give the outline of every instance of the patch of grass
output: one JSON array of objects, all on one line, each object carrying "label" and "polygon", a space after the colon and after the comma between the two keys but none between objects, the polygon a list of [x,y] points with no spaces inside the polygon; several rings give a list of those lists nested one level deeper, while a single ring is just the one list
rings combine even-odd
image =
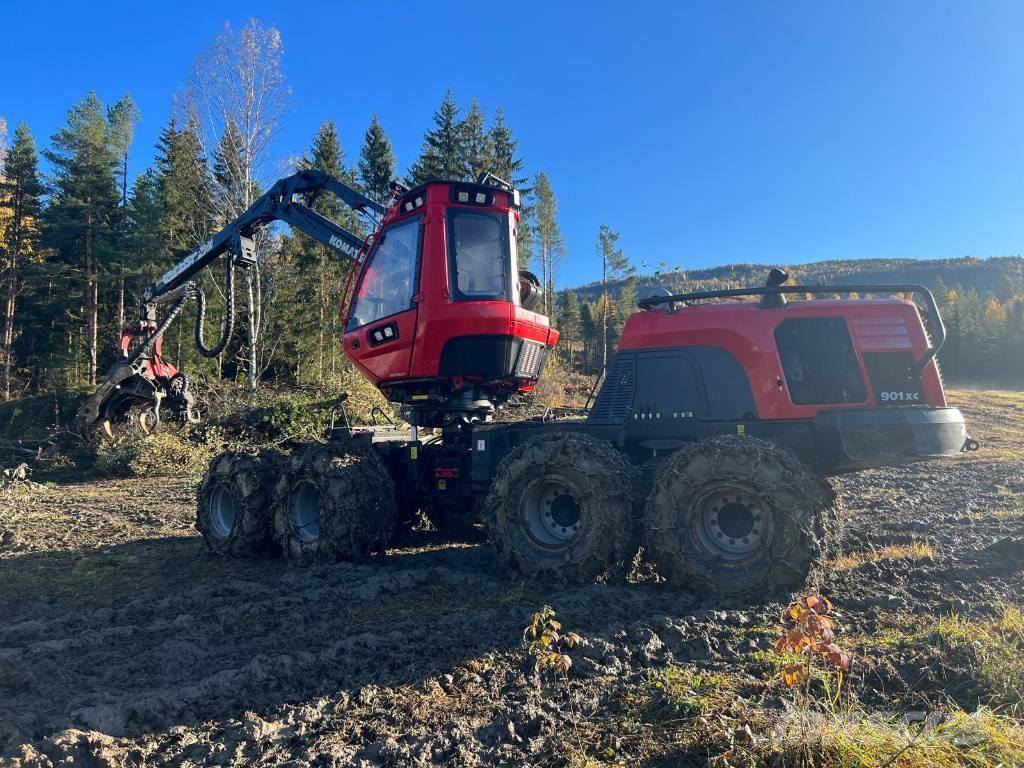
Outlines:
[{"label": "patch of grass", "polygon": [[784,731],[775,741],[773,758],[781,765],[811,764],[819,768],[877,768],[882,765],[897,768],[1005,768],[1024,764],[1024,728],[1019,721],[985,708],[972,713],[953,711],[939,721],[912,727],[899,720],[886,720],[854,712],[832,717],[820,717],[810,732],[801,734],[795,727],[791,732]]},{"label": "patch of grass", "polygon": [[663,669],[652,673],[641,689],[645,699],[641,705],[645,715],[659,719],[675,719],[697,716],[726,708],[740,686],[740,681],[735,677],[720,673],[698,671],[677,665],[669,665]]},{"label": "patch of grass", "polygon": [[938,553],[933,546],[926,542],[915,540],[909,544],[901,545],[888,545],[867,550],[848,553],[837,557],[834,562],[834,567],[840,571],[849,571],[869,562],[900,560],[916,561],[936,558]]},{"label": "patch of grass", "polygon": [[869,635],[854,638],[860,656],[870,658],[879,654],[902,660],[910,667],[907,672],[914,687],[937,690],[954,699],[963,707],[986,705],[1017,717],[1024,717],[1024,611],[1018,605],[1005,605],[996,615],[985,618],[969,618],[951,614],[940,618],[896,616],[894,625],[879,627]]},{"label": "patch of grass", "polygon": [[954,652],[973,661],[973,673],[983,691],[990,698],[987,703],[1005,708],[1018,715],[1024,715],[1024,611],[1015,606],[1006,606],[998,616],[985,620],[972,620],[953,615],[941,618],[931,631],[921,637],[920,641],[940,646],[944,650]]}]

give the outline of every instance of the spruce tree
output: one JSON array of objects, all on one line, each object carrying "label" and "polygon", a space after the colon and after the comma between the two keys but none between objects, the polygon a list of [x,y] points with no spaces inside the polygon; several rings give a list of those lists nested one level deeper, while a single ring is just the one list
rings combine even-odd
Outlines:
[{"label": "spruce tree", "polygon": [[242,133],[234,119],[229,119],[213,154],[212,178],[216,192],[215,201],[218,210],[219,226],[224,226],[239,216],[248,206],[254,195],[254,190],[247,188],[246,162],[244,157],[245,151]]},{"label": "spruce tree", "polygon": [[37,256],[39,248],[39,217],[41,206],[42,187],[38,173],[38,158],[35,143],[27,124],[21,123],[16,129],[11,147],[6,157],[0,180],[0,207],[3,211],[3,230],[0,234],[4,292],[4,324],[2,340],[3,379],[2,392],[4,400],[10,400],[13,359],[14,330],[17,310],[17,298],[21,288],[23,266]]},{"label": "spruce tree", "polygon": [[[293,287],[295,301],[299,304],[317,308],[315,314],[296,311],[299,322],[289,321],[287,334],[301,371],[301,360],[313,351],[317,381],[322,383],[329,368],[334,368],[337,358],[336,343],[341,334],[333,307],[337,305],[340,295],[340,287],[351,268],[351,263],[323,245],[299,234],[288,246],[285,251],[297,269]],[[345,155],[334,121],[322,124],[314,137],[309,153],[300,162],[300,167],[319,170],[350,183],[355,184],[354,173],[345,169]],[[314,207],[318,212],[355,234],[363,235],[363,226],[356,213],[330,195],[317,197]]]},{"label": "spruce tree", "polygon": [[174,117],[162,131],[157,144],[156,173],[163,210],[162,232],[173,255],[181,255],[192,250],[210,236],[212,204],[209,171],[196,126],[190,122],[180,129]]},{"label": "spruce tree", "polygon": [[574,346],[579,337],[581,318],[580,305],[576,294],[571,288],[560,293],[557,320],[557,327],[560,332],[568,350],[569,365],[573,365]]},{"label": "spruce tree", "polygon": [[[171,266],[171,254],[170,245],[164,236],[165,226],[165,211],[160,176],[156,170],[149,169],[140,174],[133,185],[128,204],[128,242],[131,260],[128,264],[129,273],[141,277],[141,282],[149,283]],[[144,287],[139,283],[138,288]]]},{"label": "spruce tree", "polygon": [[390,141],[378,119],[377,115],[373,113],[369,127],[366,130],[358,164],[359,179],[367,195],[383,205],[390,197],[390,183],[395,177],[396,160]]},{"label": "spruce tree", "polygon": [[433,116],[435,128],[425,134],[421,155],[410,170],[410,176],[413,184],[419,184],[432,179],[464,181],[464,170],[461,147],[462,134],[458,117],[460,110],[454,99],[452,91],[448,89],[438,109]]},{"label": "spruce tree", "polygon": [[580,333],[583,344],[584,368],[592,371],[595,352],[599,339],[598,324],[596,320],[593,305],[587,301],[580,304]]},{"label": "spruce tree", "polygon": [[79,306],[84,312],[86,366],[85,381],[90,385],[96,384],[99,316],[99,281],[102,268],[108,263],[112,252],[111,226],[116,216],[120,196],[115,179],[118,156],[102,104],[93,92],[74,106],[68,112],[68,124],[52,136],[52,148],[43,153],[53,168],[51,201],[45,218],[47,241],[66,262],[78,262],[82,264],[83,290],[77,307],[74,296],[66,294],[68,314],[75,314]]},{"label": "spruce tree", "polygon": [[554,291],[557,265],[565,252],[565,243],[557,220],[558,210],[558,203],[546,174],[542,171],[537,174],[534,184],[534,194],[536,201],[533,211],[532,232],[540,249],[541,271],[541,281],[544,292],[544,313],[549,315]]},{"label": "spruce tree", "polygon": [[464,119],[458,124],[459,148],[459,156],[461,167],[461,175],[464,180],[476,181],[481,174],[492,170],[493,159],[493,149],[491,137],[486,128],[486,114],[477,100],[473,99]]},{"label": "spruce tree", "polygon": [[488,134],[491,148],[492,157],[489,169],[496,175],[510,183],[525,194],[531,191],[526,186],[529,180],[521,175],[525,164],[521,157],[517,157],[518,142],[515,138],[511,129],[506,122],[503,108],[499,106],[496,111],[493,123]]}]

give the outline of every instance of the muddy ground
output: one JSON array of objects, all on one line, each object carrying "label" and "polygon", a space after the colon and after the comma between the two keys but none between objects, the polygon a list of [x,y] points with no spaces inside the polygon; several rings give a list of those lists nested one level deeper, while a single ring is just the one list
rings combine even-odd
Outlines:
[{"label": "muddy ground", "polygon": [[[187,480],[67,482],[0,495],[0,764],[23,765],[566,765],[697,765],[738,758],[739,746],[769,739],[773,713],[784,712],[792,695],[781,686],[771,652],[783,601],[710,604],[655,583],[578,587],[516,580],[498,568],[488,547],[447,542],[425,533],[418,546],[392,551],[384,564],[294,568],[280,562],[225,561],[208,556],[193,525],[194,485]],[[848,514],[842,569],[822,588],[838,606],[840,638],[856,654],[845,694],[868,712],[908,712],[946,705],[974,710],[992,695],[959,660],[891,637],[954,613],[981,621],[1022,600],[1024,573],[1024,396],[957,393],[984,450],[949,461],[864,473],[839,480]],[[531,613],[544,603],[554,606],[563,625],[586,637],[566,682],[536,672],[521,637]],[[662,683],[684,677],[695,702],[661,701]],[[931,549],[923,558],[884,557],[885,547],[924,543]]]}]

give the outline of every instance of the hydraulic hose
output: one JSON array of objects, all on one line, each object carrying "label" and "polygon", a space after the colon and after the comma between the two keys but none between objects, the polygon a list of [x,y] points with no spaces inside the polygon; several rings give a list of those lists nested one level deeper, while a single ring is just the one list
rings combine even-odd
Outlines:
[{"label": "hydraulic hose", "polygon": [[182,310],[186,301],[189,297],[187,292],[181,295],[152,334],[145,341],[139,351],[138,357],[148,357],[156,340],[160,338]]},{"label": "hydraulic hose", "polygon": [[205,296],[201,289],[196,289],[197,309],[195,331],[195,346],[200,355],[209,358],[213,358],[219,356],[229,344],[232,337],[235,318],[234,283],[234,259],[230,256],[226,259],[225,276],[225,291],[226,307],[224,324],[218,343],[212,348],[206,347],[204,341],[204,330],[206,303]]}]

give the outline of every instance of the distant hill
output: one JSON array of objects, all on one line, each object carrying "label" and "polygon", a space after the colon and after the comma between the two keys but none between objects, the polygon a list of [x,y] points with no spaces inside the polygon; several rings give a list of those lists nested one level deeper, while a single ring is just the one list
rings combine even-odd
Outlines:
[{"label": "distant hill", "polygon": [[[836,260],[797,265],[735,264],[711,268],[640,276],[638,280],[638,297],[644,297],[657,287],[664,287],[674,292],[732,287],[761,286],[770,268],[777,265],[788,272],[794,282],[808,284],[832,283],[841,284],[919,283],[934,289],[941,284],[950,287],[957,285],[966,290],[973,289],[983,297],[993,295],[1003,297],[1024,292],[1024,257],[1014,256],[982,259],[970,257],[933,260],[891,259]],[[591,283],[574,289],[581,300],[593,301],[600,295],[599,283]],[[624,281],[618,281],[611,286],[616,295],[621,292]]]}]

